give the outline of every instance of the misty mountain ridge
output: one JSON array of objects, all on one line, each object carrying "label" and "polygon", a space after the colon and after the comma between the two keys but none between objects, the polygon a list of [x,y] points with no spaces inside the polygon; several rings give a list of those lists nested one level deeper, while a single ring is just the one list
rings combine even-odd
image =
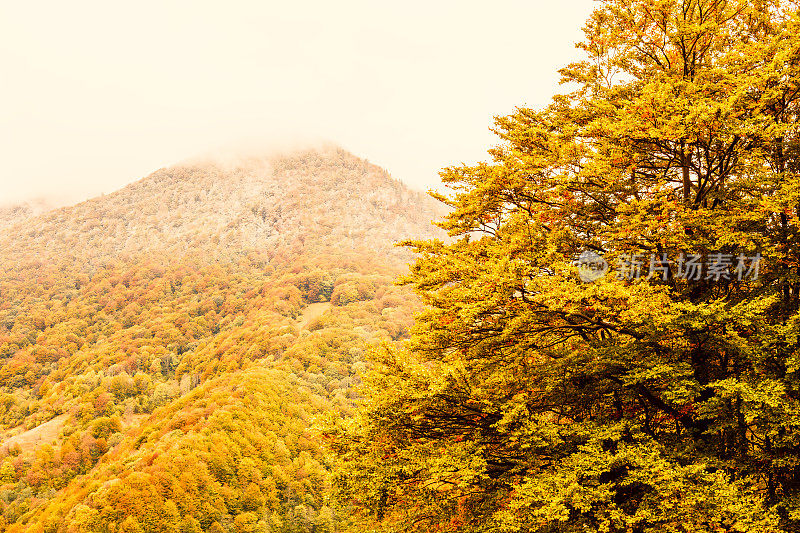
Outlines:
[{"label": "misty mountain ridge", "polygon": [[323,250],[369,250],[374,253],[408,258],[408,253],[393,246],[395,241],[407,238],[428,238],[442,233],[429,222],[444,213],[443,206],[425,194],[411,190],[384,170],[335,146],[260,157],[244,157],[234,161],[198,160],[160,169],[118,191],[71,206],[38,214],[28,207],[0,213],[0,247],[18,261],[69,260],[87,262],[135,256],[145,253],[196,254],[217,260],[252,252],[264,253],[269,257],[278,250],[305,253]]}]

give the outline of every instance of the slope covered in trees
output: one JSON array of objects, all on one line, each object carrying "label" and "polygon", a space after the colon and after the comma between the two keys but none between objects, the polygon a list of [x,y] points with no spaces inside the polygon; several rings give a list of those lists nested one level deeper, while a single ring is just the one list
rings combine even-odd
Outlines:
[{"label": "slope covered in trees", "polygon": [[0,230],[56,208],[57,206],[52,202],[43,199],[33,201],[0,205]]},{"label": "slope covered in trees", "polygon": [[[348,518],[331,499],[329,458],[316,425],[330,413],[349,413],[366,351],[373,345],[406,339],[419,300],[393,283],[411,254],[392,245],[396,239],[435,234],[429,220],[442,209],[424,195],[409,190],[382,170],[339,149],[329,148],[221,164],[210,160],[164,169],[116,193],[13,223],[0,236],[0,530],[37,532],[266,531],[330,531],[347,526]],[[322,314],[302,321],[304,308],[324,301],[330,304]],[[45,441],[26,439],[22,447],[13,436],[46,435]]]},{"label": "slope covered in trees", "polygon": [[[800,13],[796,1],[608,0],[601,2],[585,26],[584,59],[560,71],[569,91],[541,110],[522,108],[495,123],[501,140],[490,163],[446,169],[442,177],[456,192],[447,200],[454,209],[442,225],[455,239],[450,243],[423,241],[412,245],[422,255],[408,279],[430,307],[417,322],[409,349],[388,349],[377,355],[358,417],[330,431],[342,459],[340,490],[363,510],[366,523],[376,519],[388,530],[563,532],[800,532],[800,381],[798,359],[800,288],[800,179]],[[590,276],[573,263],[588,252],[595,267]],[[690,257],[703,271],[688,273]],[[745,272],[739,268],[739,256],[749,258]],[[606,276],[599,255],[612,267]],[[749,270],[760,255],[760,270]]]},{"label": "slope covered in trees", "polygon": [[265,157],[249,157],[223,163],[215,160],[191,162],[157,171],[119,191],[18,223],[0,235],[0,246],[15,267],[27,261],[57,262],[69,259],[72,264],[91,268],[103,261],[156,253],[191,255],[215,261],[239,257],[251,251],[271,260],[274,255],[301,252],[305,255],[339,249],[368,251],[372,254],[402,254],[393,248],[392,242],[398,235],[431,234],[430,220],[437,215],[437,207],[422,193],[409,190],[385,171],[338,148],[328,147]]}]

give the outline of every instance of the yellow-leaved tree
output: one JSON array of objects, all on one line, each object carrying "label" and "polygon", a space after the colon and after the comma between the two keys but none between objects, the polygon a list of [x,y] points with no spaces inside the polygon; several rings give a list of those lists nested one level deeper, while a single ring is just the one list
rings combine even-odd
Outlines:
[{"label": "yellow-leaved tree", "polygon": [[800,531],[800,363],[798,348],[800,288],[800,198],[798,124],[800,96],[800,21],[797,2],[777,0],[604,0],[585,25],[584,60],[561,70],[568,91],[542,110],[520,108],[495,123],[501,142],[489,163],[445,169],[441,176],[454,193],[442,197],[454,210],[440,223],[454,239],[409,243],[420,256],[405,282],[413,285],[429,307],[419,318],[407,350],[382,350],[366,380],[358,416],[329,430],[340,459],[339,489],[343,498],[382,527],[407,531],[644,532]]}]

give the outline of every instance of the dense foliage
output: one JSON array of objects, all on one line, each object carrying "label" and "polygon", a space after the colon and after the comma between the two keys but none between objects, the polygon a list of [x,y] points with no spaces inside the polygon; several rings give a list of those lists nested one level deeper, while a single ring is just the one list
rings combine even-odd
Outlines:
[{"label": "dense foliage", "polygon": [[[408,349],[387,349],[377,356],[357,418],[330,430],[342,459],[341,492],[384,528],[407,531],[650,532],[800,532],[800,187],[800,130],[800,16],[797,3],[777,0],[604,0],[587,22],[582,48],[587,58],[560,71],[569,90],[540,111],[523,108],[496,121],[502,144],[491,152],[494,162],[446,169],[441,175],[455,192],[446,199],[454,209],[442,224],[455,240],[412,243],[421,256],[408,279],[430,307],[417,323]],[[614,270],[587,284],[573,261],[585,250],[604,256]],[[738,255],[761,258],[759,274],[736,271]],[[696,253],[706,267],[700,276],[685,276],[686,258]],[[616,265],[631,267],[636,256],[643,257],[642,276],[619,275]]]},{"label": "dense foliage", "polygon": [[12,532],[192,532],[331,531],[346,528],[350,517],[330,497],[331,462],[316,424],[328,415],[347,416],[368,346],[405,340],[419,303],[410,290],[393,284],[410,256],[391,242],[404,236],[431,234],[430,215],[439,208],[423,195],[410,191],[379,168],[332,148],[226,165],[207,162],[161,170],[117,193],[36,217],[27,210],[7,210],[13,220],[0,234],[0,529]]}]

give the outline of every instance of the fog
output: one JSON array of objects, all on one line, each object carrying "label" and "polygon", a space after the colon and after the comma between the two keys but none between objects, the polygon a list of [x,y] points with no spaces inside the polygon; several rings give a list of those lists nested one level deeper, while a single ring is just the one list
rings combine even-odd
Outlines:
[{"label": "fog", "polygon": [[146,1],[123,4],[104,2],[0,2],[0,204],[41,197],[61,205],[117,189],[159,168],[207,153],[230,152],[245,146],[247,152],[321,141],[334,143],[385,168],[418,190],[437,186],[440,167],[481,160],[495,139],[489,130],[494,115],[510,113],[516,105],[541,106],[558,90],[556,69],[579,57],[573,43],[580,39],[580,29],[593,4],[592,0],[464,2],[384,2],[344,0],[339,2],[166,2]]}]

